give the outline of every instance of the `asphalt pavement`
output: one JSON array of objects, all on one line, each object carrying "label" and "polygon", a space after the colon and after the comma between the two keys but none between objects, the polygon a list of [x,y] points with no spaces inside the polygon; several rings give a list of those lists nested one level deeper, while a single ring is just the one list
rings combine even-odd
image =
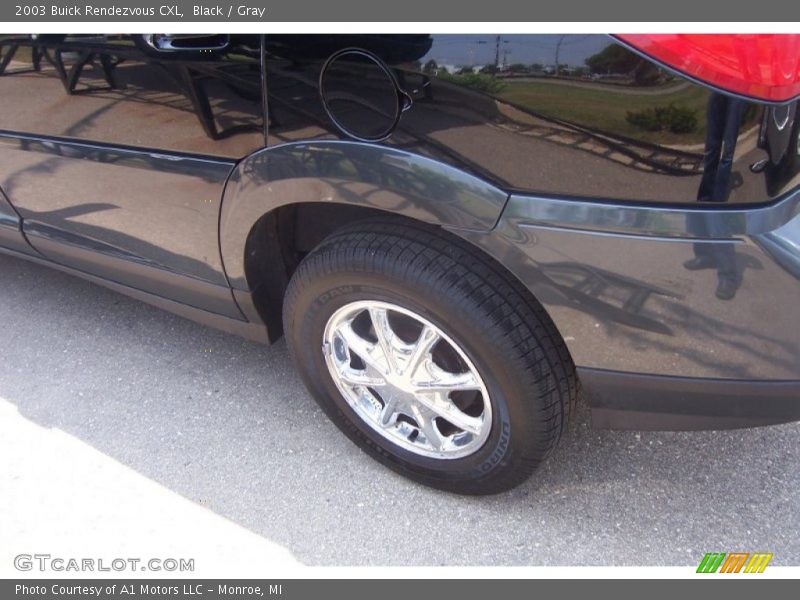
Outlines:
[{"label": "asphalt pavement", "polygon": [[[0,419],[14,419],[14,436],[0,437],[0,481],[8,508],[0,518],[14,527],[15,552],[24,544],[29,527],[55,532],[79,545],[82,522],[111,515],[116,508],[98,492],[87,493],[84,502],[96,501],[89,511],[58,511],[96,475],[79,467],[87,452],[129,475],[125,490],[151,486],[179,502],[184,528],[203,529],[211,516],[246,537],[307,565],[697,565],[705,552],[760,551],[774,553],[773,565],[800,565],[800,424],[720,432],[610,432],[591,429],[587,407],[582,406],[552,458],[526,484],[506,494],[480,498],[461,497],[422,487],[397,475],[367,457],[326,420],[302,385],[283,342],[268,348],[209,329],[68,275],[0,255],[0,398],[8,408]],[[39,441],[54,433],[86,450],[65,462]],[[178,519],[164,519],[148,534],[156,545],[159,539],[182,534],[171,529]],[[34,469],[24,459],[30,445],[46,455]]]}]

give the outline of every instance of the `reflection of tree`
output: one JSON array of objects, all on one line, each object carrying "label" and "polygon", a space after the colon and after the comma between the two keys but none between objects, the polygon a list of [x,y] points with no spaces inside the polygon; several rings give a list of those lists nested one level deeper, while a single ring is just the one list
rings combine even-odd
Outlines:
[{"label": "reflection of tree", "polygon": [[423,73],[430,75],[435,75],[438,69],[438,65],[436,61],[430,58],[425,64],[422,69]]},{"label": "reflection of tree", "polygon": [[482,71],[478,73],[473,72],[471,68],[464,67],[454,75],[449,74],[445,71],[440,70],[438,78],[444,81],[476,90],[489,94],[495,94],[505,89],[506,85],[503,81],[497,79],[493,76],[486,74]]},{"label": "reflection of tree", "polygon": [[[424,89],[436,102],[424,102],[415,97],[414,119],[402,119],[391,141],[392,145],[449,163],[454,162],[470,172],[498,185],[508,185],[496,172],[488,170],[478,161],[469,159],[465,152],[439,140],[433,133],[439,130],[468,126],[476,123],[569,147],[582,152],[587,152],[633,169],[662,172],[674,175],[696,175],[702,160],[702,155],[650,144],[550,117],[504,100],[500,101],[489,92],[481,90],[481,86],[505,86],[504,82],[486,74],[448,75],[442,66],[438,64],[438,75],[428,86],[424,81],[414,82],[412,73],[397,71],[405,89]],[[274,140],[291,141],[298,139],[290,135],[301,123],[311,123],[320,128],[315,134],[305,130],[302,136],[328,137],[331,133],[332,127],[319,102],[313,65],[303,68],[274,62],[269,63],[268,76],[270,83],[271,119],[280,110],[281,127],[271,127],[270,134]]]},{"label": "reflection of tree", "polygon": [[629,75],[637,85],[652,85],[657,84],[662,74],[659,68],[645,59],[635,54],[626,48],[613,42],[601,51],[588,57],[585,62],[592,73],[601,74]]}]

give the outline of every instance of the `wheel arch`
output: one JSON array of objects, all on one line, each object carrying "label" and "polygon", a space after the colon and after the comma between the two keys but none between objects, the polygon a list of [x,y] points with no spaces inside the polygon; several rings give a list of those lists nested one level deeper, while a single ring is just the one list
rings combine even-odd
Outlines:
[{"label": "wheel arch", "polygon": [[290,143],[260,150],[242,160],[234,169],[226,184],[221,207],[219,233],[221,255],[226,275],[235,294],[249,293],[259,316],[267,325],[271,341],[281,336],[280,315],[283,294],[291,274],[302,256],[334,230],[352,221],[382,215],[395,215],[454,230],[489,231],[495,226],[509,197],[508,193],[479,178],[441,162],[395,148],[358,142],[319,141]]},{"label": "wheel arch", "polygon": [[509,197],[508,193],[477,177],[449,165],[409,152],[380,145],[340,141],[317,141],[285,144],[260,150],[242,160],[234,169],[224,191],[220,216],[220,250],[230,284],[237,289],[247,289],[247,279],[244,267],[248,237],[258,221],[281,207],[298,204],[348,206],[405,216],[415,220],[457,229],[488,231],[496,224]]}]

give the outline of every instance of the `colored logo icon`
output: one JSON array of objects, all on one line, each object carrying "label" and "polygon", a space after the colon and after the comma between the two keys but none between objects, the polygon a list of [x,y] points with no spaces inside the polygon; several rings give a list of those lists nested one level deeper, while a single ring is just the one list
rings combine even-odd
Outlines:
[{"label": "colored logo icon", "polygon": [[706,553],[696,570],[697,573],[763,573],[773,557],[773,553],[748,553]]}]

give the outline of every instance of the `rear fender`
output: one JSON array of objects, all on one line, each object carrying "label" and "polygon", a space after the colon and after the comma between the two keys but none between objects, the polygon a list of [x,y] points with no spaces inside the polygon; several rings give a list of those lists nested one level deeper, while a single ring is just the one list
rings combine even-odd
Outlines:
[{"label": "rear fender", "polygon": [[283,206],[301,203],[326,203],[367,207],[458,230],[489,231],[495,226],[508,199],[507,193],[464,171],[412,153],[378,145],[343,141],[318,141],[286,144],[260,150],[241,161],[231,174],[224,193],[220,221],[220,243],[223,262],[232,288],[248,290],[244,267],[246,244],[249,232],[261,217]]}]

